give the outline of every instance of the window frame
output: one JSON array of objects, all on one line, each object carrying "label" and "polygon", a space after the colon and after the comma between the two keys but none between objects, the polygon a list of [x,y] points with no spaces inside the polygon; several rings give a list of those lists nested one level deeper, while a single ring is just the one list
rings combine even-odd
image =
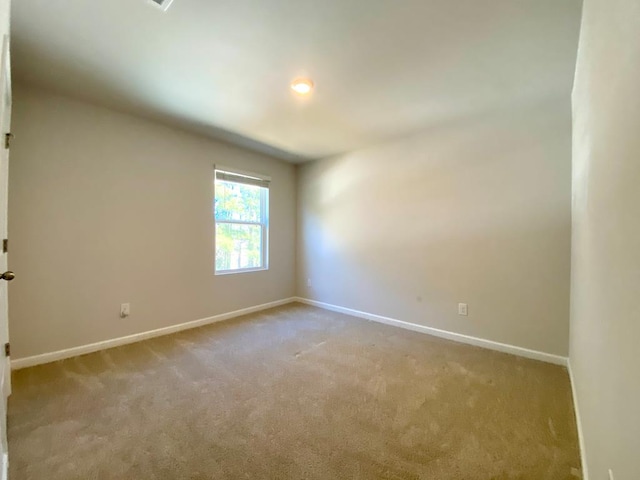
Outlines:
[{"label": "window frame", "polygon": [[[214,247],[214,275],[229,275],[241,273],[247,273],[264,271],[269,270],[269,205],[270,177],[263,175],[222,166],[214,165],[213,192]],[[238,176],[246,177],[250,179],[259,180],[268,184],[260,187],[260,203],[261,209],[259,221],[225,220],[218,220],[215,209],[217,172],[221,172]],[[261,267],[256,267],[242,268],[222,270],[217,269],[217,224],[244,225],[261,226]],[[223,180],[225,181],[242,185],[242,182],[235,182],[231,180]]]}]

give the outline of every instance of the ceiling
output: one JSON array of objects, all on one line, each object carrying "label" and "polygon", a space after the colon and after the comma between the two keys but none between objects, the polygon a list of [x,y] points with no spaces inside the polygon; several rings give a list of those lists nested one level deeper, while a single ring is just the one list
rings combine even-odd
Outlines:
[{"label": "ceiling", "polygon": [[[382,142],[444,122],[497,109],[556,98],[570,100],[579,30],[581,1],[569,0],[175,0],[165,13],[149,0],[14,0],[12,16],[13,76],[22,81],[230,141],[295,162],[324,157]],[[288,86],[298,76],[310,76],[317,86],[311,98],[297,97]]]}]

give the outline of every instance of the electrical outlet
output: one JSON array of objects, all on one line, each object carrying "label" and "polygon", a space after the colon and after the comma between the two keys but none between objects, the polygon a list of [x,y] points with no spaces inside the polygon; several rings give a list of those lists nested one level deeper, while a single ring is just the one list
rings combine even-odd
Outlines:
[{"label": "electrical outlet", "polygon": [[123,303],[122,305],[121,303],[120,316],[121,318],[125,318],[129,316],[130,314],[130,304],[128,303]]},{"label": "electrical outlet", "polygon": [[308,278],[307,281],[307,287],[310,288],[312,287],[312,282],[310,278]]},{"label": "electrical outlet", "polygon": [[614,477],[613,472],[610,468],[609,470],[609,480],[614,480]]},{"label": "electrical outlet", "polygon": [[458,306],[458,314],[462,316],[468,316],[468,305],[465,303],[459,303]]}]

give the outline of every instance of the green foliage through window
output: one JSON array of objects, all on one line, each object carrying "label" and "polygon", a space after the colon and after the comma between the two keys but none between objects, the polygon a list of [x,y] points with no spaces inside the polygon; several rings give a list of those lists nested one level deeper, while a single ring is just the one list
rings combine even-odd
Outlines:
[{"label": "green foliage through window", "polygon": [[216,227],[215,231],[216,253],[216,272],[227,272],[248,269],[257,269],[266,268],[266,252],[268,225],[268,188],[259,186],[216,179],[215,184],[215,198],[214,211]]}]

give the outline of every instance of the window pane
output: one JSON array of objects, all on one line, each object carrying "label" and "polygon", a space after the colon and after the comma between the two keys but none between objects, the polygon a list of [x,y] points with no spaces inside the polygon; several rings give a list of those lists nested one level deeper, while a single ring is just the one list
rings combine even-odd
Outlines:
[{"label": "window pane", "polygon": [[216,180],[215,185],[215,216],[216,220],[235,220],[249,222],[261,222],[261,195],[262,187],[240,184],[226,181]]},{"label": "window pane", "polygon": [[226,224],[216,224],[216,270],[220,271],[250,268],[262,268],[262,263],[261,247],[262,245],[262,227],[258,225]]}]

